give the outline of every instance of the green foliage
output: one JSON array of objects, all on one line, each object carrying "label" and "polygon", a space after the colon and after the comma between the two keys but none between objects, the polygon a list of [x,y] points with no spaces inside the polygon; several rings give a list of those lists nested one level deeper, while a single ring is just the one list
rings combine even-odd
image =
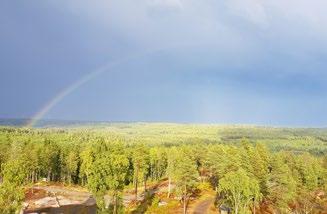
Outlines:
[{"label": "green foliage", "polygon": [[146,184],[149,174],[149,166],[150,168],[149,161],[149,152],[147,147],[143,144],[139,143],[140,144],[136,144],[136,146],[132,148],[132,159],[133,173],[133,182],[135,189],[135,199],[137,202],[138,193],[138,189],[139,183],[143,181],[144,183],[145,188],[146,188]]},{"label": "green foliage", "polygon": [[95,155],[90,147],[86,147],[80,154],[80,162],[81,160],[80,167],[80,171],[79,176],[83,185],[86,183],[89,178],[89,177],[92,172],[92,168],[95,157]]},{"label": "green foliage", "polygon": [[25,181],[27,173],[25,166],[25,163],[23,159],[18,158],[16,159],[12,159],[2,165],[2,174],[3,182],[0,186],[0,213],[16,213],[20,208],[22,202],[24,198],[23,185]]},{"label": "green foliage", "polygon": [[218,189],[220,194],[224,196],[226,201],[232,206],[235,214],[242,213],[249,213],[249,205],[254,202],[258,202],[261,198],[259,185],[257,180],[250,178],[247,174],[243,169],[240,169],[236,171],[229,172],[220,180]]},{"label": "green foliage", "polygon": [[[8,213],[17,209],[23,199],[23,188],[26,184],[36,182],[44,178],[52,181],[85,186],[89,188],[97,198],[98,206],[102,212],[122,212],[121,198],[124,187],[134,185],[136,196],[140,186],[146,186],[148,180],[155,182],[168,177],[170,190],[175,196],[179,196],[184,205],[200,184],[209,181],[212,187],[219,189],[222,199],[234,206],[233,195],[237,189],[240,194],[238,212],[248,212],[254,204],[258,206],[261,199],[269,202],[280,213],[290,211],[291,207],[304,210],[317,205],[309,198],[314,198],[313,192],[327,188],[327,133],[325,129],[298,129],[237,126],[164,124],[156,123],[151,124],[145,123],[123,124],[106,124],[99,126],[30,129],[26,128],[0,128],[0,180],[4,180],[0,187],[0,207]],[[104,195],[108,195],[110,200],[104,201]],[[255,194],[255,202],[249,200]]]},{"label": "green foliage", "polygon": [[13,183],[7,182],[5,183],[0,185],[0,213],[7,214],[19,213],[17,211],[21,208],[22,202],[24,198],[24,192],[22,188],[23,187],[17,186]]},{"label": "green foliage", "polygon": [[78,177],[78,169],[80,161],[79,158],[79,152],[76,146],[74,145],[69,146],[69,147],[64,149],[60,154],[60,162],[64,164],[62,164],[61,172],[63,180],[68,182],[70,185],[72,182],[72,181],[77,179]]},{"label": "green foliage", "polygon": [[95,150],[99,150],[102,152],[96,155],[93,162],[90,166],[88,173],[88,186],[91,191],[97,196],[98,206],[100,210],[104,210],[109,206],[105,206],[104,197],[108,193],[112,198],[112,204],[114,208],[113,212],[116,213],[119,211],[117,209],[119,205],[119,197],[124,187],[127,171],[128,173],[129,161],[124,151],[119,143],[104,143],[99,145],[99,148],[96,147]]},{"label": "green foliage", "polygon": [[296,182],[292,175],[290,170],[288,166],[284,161],[281,155],[277,154],[273,158],[271,162],[271,172],[269,173],[268,184],[267,183],[268,189],[268,193],[267,197],[281,210],[288,209],[288,204],[293,201],[294,198],[296,193]]},{"label": "green foliage", "polygon": [[174,166],[172,170],[172,178],[176,183],[176,193],[181,197],[183,204],[184,209],[184,213],[186,213],[186,205],[188,202],[189,198],[193,193],[195,190],[197,186],[198,180],[199,175],[197,170],[195,161],[191,159],[189,151],[191,151],[186,148],[181,148],[178,153],[175,160]]},{"label": "green foliage", "polygon": [[2,165],[2,170],[3,184],[5,184],[10,183],[18,186],[22,186],[24,184],[26,177],[27,173],[26,168],[26,164],[23,159],[19,158],[15,159],[10,160]]},{"label": "green foliage", "polygon": [[166,149],[163,147],[153,147],[149,149],[149,158],[150,164],[149,168],[150,172],[150,176],[152,180],[158,180],[162,178],[165,175],[167,166],[167,156]]},{"label": "green foliage", "polygon": [[195,189],[198,181],[198,177],[199,175],[196,166],[195,162],[184,152],[186,151],[180,151],[180,153],[178,154],[175,166],[173,170],[173,175],[172,177],[175,182],[176,180],[176,185],[178,190],[180,191],[183,196],[185,196],[190,193]]}]

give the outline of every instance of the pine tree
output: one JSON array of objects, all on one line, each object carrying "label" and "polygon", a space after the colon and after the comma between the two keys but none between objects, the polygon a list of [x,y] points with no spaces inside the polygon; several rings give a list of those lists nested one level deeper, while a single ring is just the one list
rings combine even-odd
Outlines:
[{"label": "pine tree", "polygon": [[177,155],[177,156],[173,172],[173,179],[176,183],[176,190],[177,194],[181,196],[183,205],[184,214],[186,214],[187,205],[189,198],[192,194],[196,187],[198,180],[199,176],[196,165],[195,161],[192,160],[186,152],[181,149],[180,149]]},{"label": "pine tree", "polygon": [[2,170],[3,183],[0,186],[0,213],[9,213],[7,214],[16,213],[20,209],[24,196],[23,186],[26,182],[26,178],[28,174],[24,160],[19,157],[10,160],[1,166]]},{"label": "pine tree", "polygon": [[135,201],[137,201],[138,193],[138,187],[140,180],[145,182],[144,183],[145,190],[146,192],[146,184],[149,172],[149,157],[148,148],[146,148],[144,144],[137,144],[133,149],[132,158],[133,168],[134,170],[133,181],[135,189]]},{"label": "pine tree", "polygon": [[289,168],[281,156],[282,155],[276,154],[271,161],[271,171],[269,174],[267,186],[268,188],[268,196],[269,200],[273,202],[280,210],[287,210],[288,208],[288,204],[293,201],[296,193],[296,182],[292,176],[292,174]]}]

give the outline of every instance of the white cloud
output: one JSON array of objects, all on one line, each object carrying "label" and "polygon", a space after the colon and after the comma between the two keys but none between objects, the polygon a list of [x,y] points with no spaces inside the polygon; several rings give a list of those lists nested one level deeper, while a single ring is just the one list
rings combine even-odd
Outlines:
[{"label": "white cloud", "polygon": [[151,6],[160,7],[165,7],[170,8],[181,9],[182,7],[183,6],[181,1],[179,0],[150,0],[148,1]]},{"label": "white cloud", "polygon": [[230,0],[225,2],[232,15],[242,17],[242,18],[259,25],[260,26],[264,27],[268,25],[268,20],[265,7],[264,8],[263,1],[261,0]]},{"label": "white cloud", "polygon": [[322,50],[317,48],[327,44],[327,14],[324,10],[327,6],[327,2],[320,0],[309,1],[305,0],[227,0],[223,1],[211,0],[116,0],[109,1],[101,0],[96,3],[87,1],[78,4],[69,0],[65,7],[58,3],[54,3],[58,8],[67,10],[99,26],[108,34],[115,33],[119,38],[124,39],[132,46],[140,50],[174,48],[189,46],[213,49],[228,53],[232,52],[236,58],[246,58],[245,55],[255,55],[258,59],[267,51],[276,50],[300,55],[307,50],[311,52]]}]

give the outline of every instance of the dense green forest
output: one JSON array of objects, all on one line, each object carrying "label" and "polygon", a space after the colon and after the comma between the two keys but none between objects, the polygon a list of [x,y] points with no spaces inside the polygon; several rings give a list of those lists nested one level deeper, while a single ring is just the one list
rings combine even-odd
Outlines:
[{"label": "dense green forest", "polygon": [[[207,182],[217,193],[217,206],[224,205],[231,208],[232,212],[238,214],[255,213],[261,206],[269,204],[278,213],[323,213],[324,202],[317,195],[325,194],[327,187],[327,129],[303,129],[238,126],[161,124],[137,123],[120,123],[118,124],[105,124],[90,126],[77,126],[38,128],[24,128],[4,127],[0,128],[0,213],[15,213],[20,207],[24,198],[24,190],[44,177],[49,181],[82,186],[86,187],[96,198],[99,213],[124,213],[121,197],[124,188],[133,186],[135,198],[139,192],[139,185],[147,187],[147,183],[167,179],[169,183],[167,197],[177,196],[186,213],[188,200],[194,195],[201,184]],[[110,206],[105,206],[104,199],[105,194],[113,198]]]}]

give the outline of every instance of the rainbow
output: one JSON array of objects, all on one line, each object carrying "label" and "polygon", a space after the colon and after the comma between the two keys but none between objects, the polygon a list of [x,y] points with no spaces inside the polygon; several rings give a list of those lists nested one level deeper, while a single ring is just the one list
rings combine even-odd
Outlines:
[{"label": "rainbow", "polygon": [[86,83],[93,79],[97,76],[113,67],[114,65],[119,64],[121,64],[117,62],[115,63],[111,63],[104,66],[84,76],[78,80],[73,83],[73,84],[62,90],[53,98],[39,111],[38,111],[26,125],[26,126],[31,127],[35,126],[39,120],[40,120],[56,105],[65,97]]},{"label": "rainbow", "polygon": [[[131,60],[134,60],[141,57],[161,51],[173,49],[172,48],[171,46],[170,48],[161,48],[148,51],[146,51],[136,54],[132,54],[128,56],[112,62],[108,63],[105,65],[83,76],[72,84],[62,90],[48,102],[44,105],[42,109],[35,114],[32,118],[26,125],[28,127],[34,127],[37,123],[40,120],[55,106],[64,98],[91,80],[105,72],[110,71],[116,66],[121,65],[119,64],[125,63]],[[176,48],[176,46],[172,47],[175,48]]]}]

